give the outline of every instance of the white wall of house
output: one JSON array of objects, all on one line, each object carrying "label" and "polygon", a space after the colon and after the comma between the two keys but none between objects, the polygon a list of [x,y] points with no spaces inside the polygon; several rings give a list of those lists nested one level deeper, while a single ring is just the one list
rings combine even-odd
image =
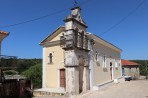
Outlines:
[{"label": "white wall of house", "polygon": [[[108,82],[121,77],[121,67],[120,52],[122,51],[117,51],[117,49],[110,48],[110,47],[96,41],[94,47],[93,45],[92,49],[89,54],[91,55],[90,60],[90,85],[92,89],[93,87],[94,86],[104,83]],[[112,70],[110,70],[110,63],[112,63]]]}]

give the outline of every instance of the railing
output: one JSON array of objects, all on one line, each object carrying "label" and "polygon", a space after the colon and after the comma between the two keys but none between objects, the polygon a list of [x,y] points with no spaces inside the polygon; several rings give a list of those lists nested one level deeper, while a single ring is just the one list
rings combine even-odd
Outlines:
[{"label": "railing", "polygon": [[75,34],[64,35],[60,37],[60,44],[62,48],[66,49],[73,48],[77,48],[81,49],[88,50],[88,40],[87,36],[79,33],[75,33]]}]

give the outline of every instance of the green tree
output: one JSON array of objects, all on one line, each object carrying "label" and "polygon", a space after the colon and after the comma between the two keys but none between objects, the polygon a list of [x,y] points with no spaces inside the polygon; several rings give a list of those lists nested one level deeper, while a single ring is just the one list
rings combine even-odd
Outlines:
[{"label": "green tree", "polygon": [[19,73],[20,74],[23,72],[27,70],[32,66],[33,66],[42,62],[42,59],[18,59],[17,62],[17,66],[16,64],[17,70]]},{"label": "green tree", "polygon": [[32,80],[32,81],[34,88],[40,88],[42,84],[42,64],[39,64],[32,66],[27,70],[23,72],[22,71],[22,75],[26,76],[28,79]]}]

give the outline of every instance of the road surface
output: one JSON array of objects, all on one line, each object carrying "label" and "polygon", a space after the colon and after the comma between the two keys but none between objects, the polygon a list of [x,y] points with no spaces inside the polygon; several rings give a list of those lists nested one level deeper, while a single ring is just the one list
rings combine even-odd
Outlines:
[{"label": "road surface", "polygon": [[[148,98],[148,80],[135,80],[131,81],[127,81],[116,84],[113,85],[101,90],[97,91],[89,92],[85,94],[81,94],[77,96],[71,97],[74,98]],[[65,98],[63,97],[33,97],[36,98]]]}]

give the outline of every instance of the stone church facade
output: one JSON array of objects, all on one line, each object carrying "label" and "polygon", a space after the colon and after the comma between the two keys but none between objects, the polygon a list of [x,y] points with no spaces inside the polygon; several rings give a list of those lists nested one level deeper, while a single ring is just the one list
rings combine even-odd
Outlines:
[{"label": "stone church facade", "polygon": [[87,32],[87,26],[86,24],[82,18],[81,13],[81,9],[80,7],[76,7],[71,9],[71,14],[67,16],[65,20],[64,19],[65,25],[66,26],[61,26],[58,28],[51,34],[40,43],[41,46],[43,46],[43,69],[42,88],[44,89],[48,89],[49,92],[53,87],[58,93],[61,90],[69,95],[75,95],[88,90],[94,90],[99,89],[100,86],[116,81],[117,82],[121,77],[121,49],[120,49],[108,42],[102,39],[96,35]]}]

